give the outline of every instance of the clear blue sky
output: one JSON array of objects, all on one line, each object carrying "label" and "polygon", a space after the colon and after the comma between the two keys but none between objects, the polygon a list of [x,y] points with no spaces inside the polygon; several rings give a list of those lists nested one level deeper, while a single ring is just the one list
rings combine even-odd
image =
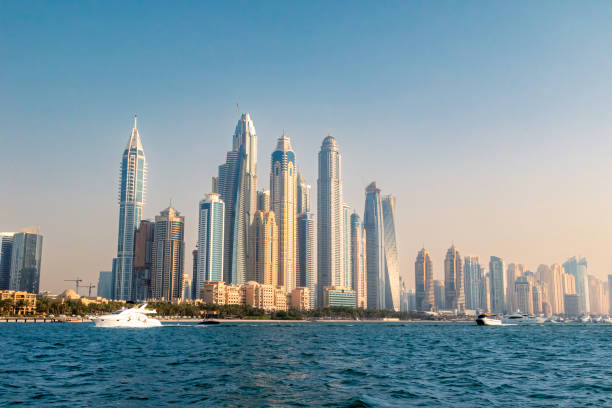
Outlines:
[{"label": "clear blue sky", "polygon": [[[210,189],[210,180],[231,145],[231,136],[238,117],[235,104],[252,115],[259,139],[259,186],[267,188],[270,154],[284,128],[291,138],[299,164],[316,195],[316,153],[329,130],[337,137],[343,156],[345,200],[362,213],[365,186],[374,179],[385,192],[397,196],[402,276],[413,282],[414,257],[423,244],[432,252],[436,279],[443,276],[443,256],[453,240],[463,255],[479,255],[486,264],[492,254],[535,270],[539,263],[560,263],[573,254],[588,256],[591,272],[601,278],[612,272],[612,190],[610,186],[612,143],[612,3],[555,1],[441,1],[183,2],[152,1],[56,2],[0,1],[0,111],[1,193],[0,230],[10,231],[38,223],[45,237],[41,288],[57,291],[72,284],[61,281],[77,275],[96,283],[98,271],[109,270],[116,250],[118,168],[135,112],[139,115],[139,127],[150,169],[145,217],[152,218],[172,199],[186,217],[187,254],[195,246],[197,201]],[[186,272],[192,263],[187,255]]]}]

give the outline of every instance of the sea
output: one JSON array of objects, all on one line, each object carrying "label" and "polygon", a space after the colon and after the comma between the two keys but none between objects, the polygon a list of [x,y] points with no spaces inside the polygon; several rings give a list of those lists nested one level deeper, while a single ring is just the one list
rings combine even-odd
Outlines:
[{"label": "sea", "polygon": [[147,329],[123,329],[97,328],[89,323],[0,323],[0,406],[76,407],[448,407],[612,407],[612,324],[547,324],[524,326],[481,327],[471,323],[385,322],[332,323],[328,322],[224,322],[213,327],[189,323],[164,323],[163,327]]}]

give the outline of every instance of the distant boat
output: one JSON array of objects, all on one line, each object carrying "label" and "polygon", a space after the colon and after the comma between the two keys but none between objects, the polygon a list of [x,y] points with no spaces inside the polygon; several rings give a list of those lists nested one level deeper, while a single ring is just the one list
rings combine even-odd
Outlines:
[{"label": "distant boat", "polygon": [[545,322],[545,318],[519,313],[514,313],[505,317],[501,320],[505,324],[540,324]]},{"label": "distant boat", "polygon": [[154,318],[148,316],[148,315],[157,313],[155,310],[146,310],[147,303],[138,308],[122,309],[109,314],[96,317],[91,319],[94,323],[96,327],[119,328],[144,328],[159,327],[162,325],[160,321]]},{"label": "distant boat", "polygon": [[581,317],[580,315],[579,322],[582,323],[590,323],[591,321],[591,317],[588,315],[582,315]]},{"label": "distant boat", "polygon": [[198,323],[200,325],[215,325],[220,324],[220,322],[215,320],[204,320]]},{"label": "distant boat", "polygon": [[486,314],[487,313],[479,315],[477,319],[475,319],[477,325],[482,326],[488,325],[489,326],[497,326],[502,325],[502,321],[500,319],[496,318],[496,315]]}]

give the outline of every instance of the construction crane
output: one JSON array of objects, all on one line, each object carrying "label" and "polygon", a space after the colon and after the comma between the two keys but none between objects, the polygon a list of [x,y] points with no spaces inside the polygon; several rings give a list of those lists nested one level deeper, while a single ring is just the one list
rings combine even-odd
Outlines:
[{"label": "construction crane", "polygon": [[89,289],[88,290],[88,297],[91,297],[91,289],[97,287],[90,282],[89,285],[85,286],[82,287]]},{"label": "construction crane", "polygon": [[80,282],[83,282],[83,280],[77,277],[75,278],[77,279],[69,280],[64,280],[66,281],[75,282],[76,288],[76,292],[78,295],[79,290]]}]

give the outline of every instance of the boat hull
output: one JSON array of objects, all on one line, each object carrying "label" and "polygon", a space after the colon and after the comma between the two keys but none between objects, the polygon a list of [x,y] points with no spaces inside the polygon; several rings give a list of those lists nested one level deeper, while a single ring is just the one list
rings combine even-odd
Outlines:
[{"label": "boat hull", "polygon": [[476,321],[477,325],[482,326],[498,326],[502,325],[502,323],[499,319],[495,319],[484,317],[486,318],[477,318]]},{"label": "boat hull", "polygon": [[100,317],[98,318],[93,318],[92,320],[96,327],[111,328],[146,328],[161,327],[162,325],[160,321],[156,319],[136,320],[124,320],[120,319],[118,320],[111,317]]}]

